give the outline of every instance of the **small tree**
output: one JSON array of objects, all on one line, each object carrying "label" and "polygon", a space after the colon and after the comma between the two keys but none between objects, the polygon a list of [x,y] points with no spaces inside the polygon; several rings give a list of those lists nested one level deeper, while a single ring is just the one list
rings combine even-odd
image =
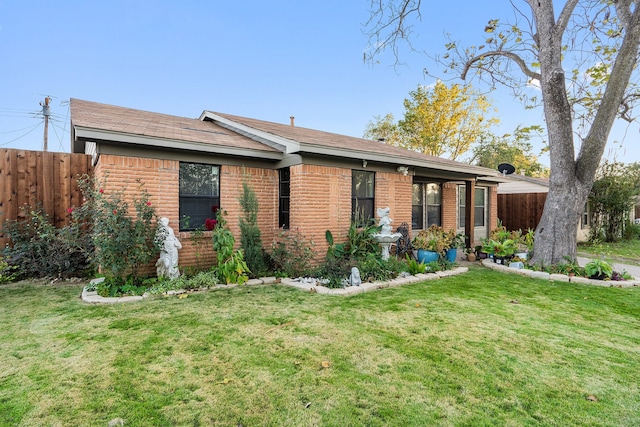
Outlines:
[{"label": "small tree", "polygon": [[245,260],[249,268],[253,273],[254,277],[266,271],[267,267],[265,259],[265,254],[262,243],[260,230],[257,225],[258,201],[256,194],[247,182],[243,182],[243,192],[239,200],[243,212],[244,218],[239,218],[239,224],[241,232],[241,245],[243,249]]},{"label": "small tree", "polygon": [[446,156],[452,160],[456,160],[470,148],[491,125],[499,121],[494,118],[487,118],[486,114],[490,107],[489,102],[485,96],[476,92],[469,86],[454,84],[449,86],[438,80],[433,87],[419,86],[416,90],[409,93],[409,98],[404,100],[405,117],[396,124],[392,122],[393,116],[389,114],[383,118],[377,117],[377,123],[369,123],[364,137],[382,140],[389,144],[436,156]]}]

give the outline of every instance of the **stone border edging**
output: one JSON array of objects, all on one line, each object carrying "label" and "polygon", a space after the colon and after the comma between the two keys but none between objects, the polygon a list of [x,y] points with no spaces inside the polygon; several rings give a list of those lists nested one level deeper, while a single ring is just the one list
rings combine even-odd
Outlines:
[{"label": "stone border edging", "polygon": [[[329,288],[318,284],[318,282],[310,283],[303,282],[297,279],[266,277],[247,281],[243,286],[251,286],[267,284],[280,284],[308,292],[329,295],[349,296],[381,289],[396,287],[408,284],[438,279],[457,275],[468,272],[468,267],[457,267],[455,269],[433,273],[419,274],[411,276],[401,277],[384,282],[369,282],[363,283],[359,286],[351,286],[344,288]],[[92,304],[109,304],[138,301],[151,297],[152,295],[146,293],[141,296],[129,296],[112,298],[99,296],[96,291],[87,291],[85,286],[82,292],[81,297],[82,301]],[[215,285],[205,290],[229,289],[241,286],[236,284],[229,285]],[[187,290],[175,290],[159,295],[177,295],[187,293]],[[92,279],[90,284],[97,284],[104,280],[104,278]]]},{"label": "stone border edging", "polygon": [[640,286],[640,280],[622,281],[610,281],[596,280],[583,277],[574,276],[570,276],[562,274],[551,274],[546,272],[523,269],[512,268],[504,265],[495,263],[489,258],[481,260],[483,266],[491,269],[505,273],[516,274],[537,279],[585,284],[606,287],[611,287],[628,288]]}]

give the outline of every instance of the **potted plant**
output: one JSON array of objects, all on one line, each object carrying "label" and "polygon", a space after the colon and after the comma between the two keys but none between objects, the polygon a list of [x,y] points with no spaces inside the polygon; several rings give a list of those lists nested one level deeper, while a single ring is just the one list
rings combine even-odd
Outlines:
[{"label": "potted plant", "polygon": [[507,261],[512,258],[517,247],[517,243],[511,239],[507,239],[503,241],[498,241],[489,239],[484,242],[482,249],[485,253],[493,255],[493,259],[495,263],[503,264]]},{"label": "potted plant", "polygon": [[420,262],[427,263],[438,260],[441,256],[445,256],[446,250],[450,248],[455,234],[453,231],[447,232],[440,226],[432,225],[428,228],[420,231],[413,241],[413,246],[418,252],[417,257]]},{"label": "potted plant", "polygon": [[455,234],[455,230],[450,230],[447,234],[451,241],[448,248],[445,252],[445,258],[450,262],[455,262],[457,258],[457,252],[458,248],[465,248],[466,239],[465,235],[460,233]]}]

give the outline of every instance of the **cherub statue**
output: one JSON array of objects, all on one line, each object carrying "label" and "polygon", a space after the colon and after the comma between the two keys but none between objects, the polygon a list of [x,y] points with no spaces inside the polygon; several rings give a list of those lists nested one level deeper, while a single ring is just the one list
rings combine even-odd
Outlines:
[{"label": "cherub statue", "polygon": [[158,229],[157,238],[162,241],[162,246],[159,259],[156,263],[158,277],[166,277],[172,279],[179,277],[180,273],[178,267],[178,250],[182,248],[181,244],[177,237],[176,237],[172,228],[168,226],[169,222],[168,218],[164,217],[159,220],[160,225]]},{"label": "cherub statue", "polygon": [[391,234],[391,225],[392,221],[389,217],[390,209],[391,208],[388,207],[384,208],[377,208],[377,214],[380,218],[379,225],[382,227],[381,234]]}]

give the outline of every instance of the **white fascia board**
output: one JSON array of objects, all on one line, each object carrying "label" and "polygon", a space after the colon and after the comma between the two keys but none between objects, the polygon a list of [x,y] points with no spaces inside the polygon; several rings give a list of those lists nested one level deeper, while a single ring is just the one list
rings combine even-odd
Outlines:
[{"label": "white fascia board", "polygon": [[144,136],[84,128],[75,126],[75,135],[76,139],[81,138],[85,140],[97,141],[118,142],[150,147],[182,150],[250,157],[255,158],[279,160],[282,159],[282,154],[278,152],[260,151],[233,147],[170,139],[153,138]]},{"label": "white fascia board", "polygon": [[[462,164],[453,166],[449,165],[401,156],[391,156],[387,154],[378,153],[374,151],[359,151],[333,148],[308,144],[304,144],[303,152],[331,156],[337,156],[361,160],[391,163],[403,166],[418,167],[465,174],[480,177],[480,176],[489,178],[487,169],[472,165]],[[495,172],[494,178],[498,178],[499,173]]]},{"label": "white fascia board", "polygon": [[236,122],[220,116],[208,111],[204,111],[199,118],[202,121],[208,119],[223,127],[246,137],[274,148],[286,154],[298,153],[300,150],[300,142],[286,138],[270,133],[259,130]]}]

